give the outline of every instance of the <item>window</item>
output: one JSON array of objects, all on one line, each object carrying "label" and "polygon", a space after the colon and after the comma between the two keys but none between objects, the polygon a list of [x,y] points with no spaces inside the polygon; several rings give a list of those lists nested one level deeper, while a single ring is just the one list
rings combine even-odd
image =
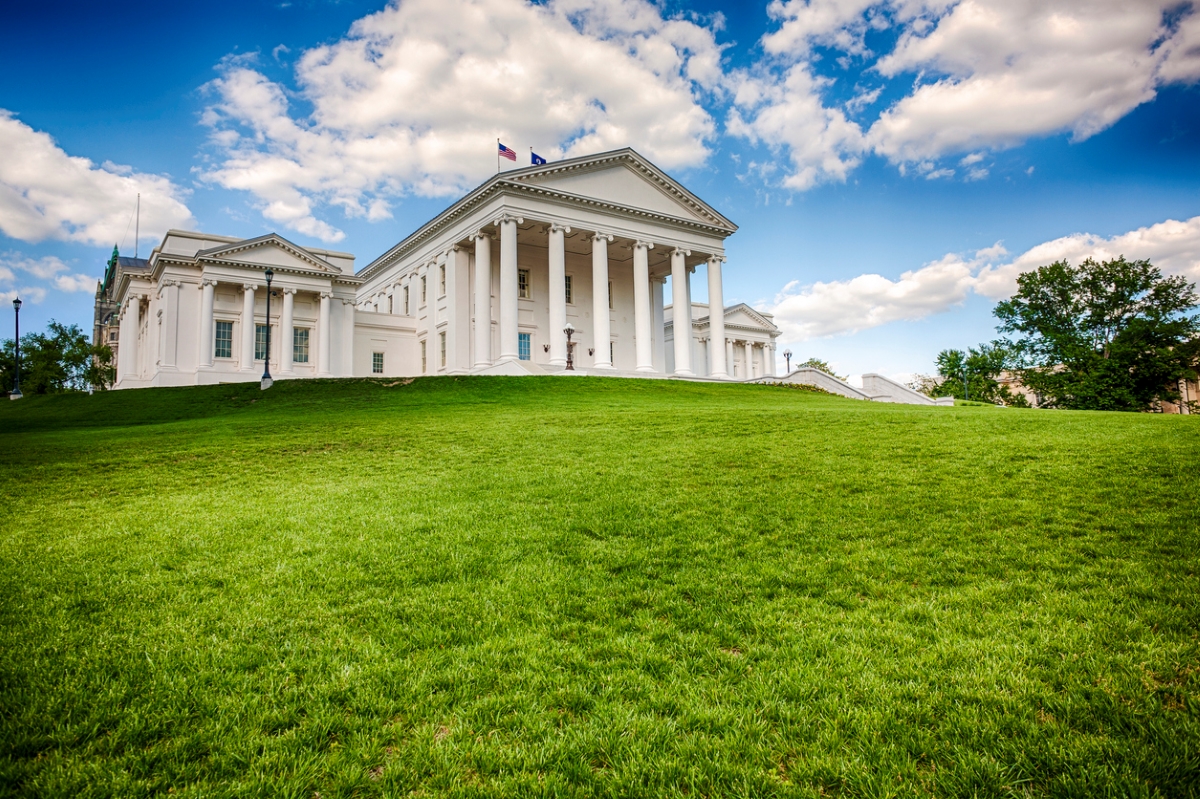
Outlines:
[{"label": "window", "polygon": [[420,299],[423,305],[427,302],[427,276],[422,275],[420,279],[421,295]]},{"label": "window", "polygon": [[214,356],[218,358],[232,358],[233,325],[233,321],[217,321],[215,327],[215,339]]},{"label": "window", "polygon": [[531,334],[527,333],[519,333],[518,339],[519,347],[519,359],[525,361],[531,360]]},{"label": "window", "polygon": [[610,310],[614,308],[613,291],[613,281],[609,280],[608,283],[608,306]]},{"label": "window", "polygon": [[383,374],[384,368],[384,353],[380,352],[372,352],[372,374]]},{"label": "window", "polygon": [[293,328],[293,361],[296,363],[309,363],[309,348],[310,330],[306,328],[297,328]]},{"label": "window", "polygon": [[118,333],[115,329],[109,332],[108,340],[114,343],[118,341]]},{"label": "window", "polygon": [[614,343],[610,341],[610,356],[609,363],[611,364],[615,363],[615,350]]},{"label": "window", "polygon": [[531,296],[530,285],[530,274],[529,270],[518,270],[518,278],[519,298],[528,300]]},{"label": "window", "polygon": [[427,352],[426,341],[422,340],[420,343],[421,367],[422,374],[427,372]]},{"label": "window", "polygon": [[388,295],[388,314],[395,314],[395,299],[394,295]]},{"label": "window", "polygon": [[439,335],[440,359],[440,365],[443,369],[446,365],[446,333],[442,331]]},{"label": "window", "polygon": [[265,360],[267,356],[267,347],[268,325],[256,325],[254,355],[255,360]]},{"label": "window", "polygon": [[565,300],[566,304],[573,304],[572,293],[572,275],[565,275]]},{"label": "window", "polygon": [[439,296],[446,296],[446,269],[445,265],[439,265]]},{"label": "window", "polygon": [[403,290],[403,300],[404,314],[409,316],[409,287],[405,286]]}]

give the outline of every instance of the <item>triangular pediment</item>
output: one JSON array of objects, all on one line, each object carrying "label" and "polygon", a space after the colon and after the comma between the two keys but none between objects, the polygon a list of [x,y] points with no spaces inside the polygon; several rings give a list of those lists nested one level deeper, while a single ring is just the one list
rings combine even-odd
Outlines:
[{"label": "triangular pediment", "polygon": [[734,230],[736,226],[664,172],[631,149],[627,149],[593,156],[566,160],[503,174],[504,179],[538,186],[563,193],[592,199]]},{"label": "triangular pediment", "polygon": [[769,318],[743,303],[725,308],[725,326],[733,326],[753,328],[759,328],[770,331],[774,331],[778,329]]},{"label": "triangular pediment", "polygon": [[285,239],[277,234],[273,234],[223,245],[198,252],[197,257],[203,260],[305,271],[315,271],[333,274],[340,274],[340,270],[324,259]]}]

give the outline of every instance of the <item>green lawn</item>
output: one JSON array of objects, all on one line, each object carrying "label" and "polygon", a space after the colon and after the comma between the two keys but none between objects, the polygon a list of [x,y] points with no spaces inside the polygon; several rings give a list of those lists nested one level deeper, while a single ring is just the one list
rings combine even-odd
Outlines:
[{"label": "green lawn", "polygon": [[1190,417],[881,405],[774,387],[548,377],[280,383],[264,394],[252,385],[29,398],[0,405],[0,791],[11,796],[365,797],[372,796],[1200,796],[1200,421]]}]

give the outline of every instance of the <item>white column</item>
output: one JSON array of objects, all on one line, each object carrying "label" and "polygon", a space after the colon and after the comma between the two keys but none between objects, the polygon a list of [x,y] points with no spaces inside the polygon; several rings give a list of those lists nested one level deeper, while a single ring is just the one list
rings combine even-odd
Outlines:
[{"label": "white column", "polygon": [[518,328],[518,282],[517,225],[523,222],[522,218],[505,215],[494,221],[500,230],[500,279],[499,302],[500,361],[519,360]]},{"label": "white column", "polygon": [[725,348],[727,368],[727,374],[732,378],[737,378],[736,372],[734,354],[734,346],[732,340],[726,339],[725,342]]},{"label": "white column", "polygon": [[280,373],[286,375],[293,374],[294,334],[294,298],[296,289],[283,289],[283,308],[281,320],[280,340]]},{"label": "white column", "polygon": [[571,228],[563,225],[551,224],[548,229],[549,235],[548,269],[549,281],[549,313],[550,363],[556,365],[566,365],[566,339],[563,331],[566,325],[565,272],[565,235],[571,233]]},{"label": "white column", "polygon": [[126,353],[126,370],[134,378],[140,377],[139,345],[140,323],[140,303],[141,297],[136,295],[127,296],[128,309],[127,309],[129,329],[127,339],[120,342],[122,351]]},{"label": "white column", "polygon": [[648,265],[648,251],[654,247],[652,243],[644,241],[635,241],[633,253],[633,267],[635,320],[636,369],[640,372],[654,372],[653,353],[651,296]]},{"label": "white column", "polygon": [[674,374],[682,376],[694,376],[691,366],[691,352],[692,328],[690,315],[691,299],[685,258],[691,251],[676,247],[671,253],[672,278],[673,337],[674,343],[675,367]]},{"label": "white column", "polygon": [[763,376],[770,377],[775,376],[775,365],[774,348],[773,344],[763,344],[763,355],[764,363]]},{"label": "white column", "polygon": [[331,320],[331,293],[323,291],[320,295],[320,304],[317,336],[318,340],[318,377],[331,377],[331,341],[332,337]]},{"label": "white column", "polygon": [[356,307],[354,299],[343,299],[342,303],[341,360],[340,374],[345,377],[354,377],[354,332]]},{"label": "white column", "polygon": [[715,346],[710,346],[711,368],[711,377],[726,378],[728,374],[725,358],[725,347],[721,344],[725,341],[724,322],[722,264],[725,259],[719,256],[711,256],[708,260],[708,280],[710,335]]},{"label": "white column", "polygon": [[165,306],[162,315],[163,339],[163,350],[160,357],[160,368],[166,370],[174,370],[177,366],[178,327],[179,311],[179,297],[180,283],[176,280],[164,280],[162,292]]},{"label": "white column", "polygon": [[753,342],[748,340],[744,344],[745,376],[746,379],[750,379],[754,377],[753,358]]},{"label": "white column", "polygon": [[652,294],[652,315],[653,359],[655,371],[659,373],[665,373],[666,369],[664,306],[664,293],[665,277],[654,277],[651,284]]},{"label": "white column", "polygon": [[475,247],[475,359],[474,368],[478,369],[492,365],[491,344],[491,235],[482,231],[474,233]]},{"label": "white column", "polygon": [[202,284],[199,341],[199,354],[198,363],[200,367],[213,367],[214,346],[215,346],[213,329],[214,313],[214,294],[216,281],[209,279],[203,279]]},{"label": "white column", "polygon": [[255,324],[254,318],[255,294],[257,284],[243,284],[244,293],[243,298],[243,308],[241,318],[241,329],[242,337],[239,369],[244,372],[254,372],[254,364]]},{"label": "white column", "polygon": [[610,350],[611,338],[611,325],[609,303],[608,243],[615,238],[610,234],[597,232],[592,238],[593,246],[592,252],[594,353],[593,367],[599,369],[613,369]]}]

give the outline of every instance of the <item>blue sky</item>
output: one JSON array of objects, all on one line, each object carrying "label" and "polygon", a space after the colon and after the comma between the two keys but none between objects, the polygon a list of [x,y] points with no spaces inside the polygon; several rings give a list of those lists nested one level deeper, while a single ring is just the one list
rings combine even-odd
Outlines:
[{"label": "blue sky", "polygon": [[133,254],[133,198],[142,191],[142,254],[172,225],[247,237],[273,230],[302,244],[348,250],[364,265],[494,170],[494,139],[553,158],[629,145],[653,159],[742,227],[728,242],[725,295],[774,312],[793,353],[827,359],[845,374],[930,372],[937,351],[993,338],[991,309],[1021,271],[1054,259],[1119,254],[1149,258],[1169,272],[1200,279],[1200,10],[1178,2],[1095,0],[797,0],[768,3],[650,3],[643,0],[411,0],[385,2],[234,2],[24,4],[6,10],[0,53],[0,296],[23,295],[25,330],[56,319],[90,328],[93,285],[114,242]]}]

